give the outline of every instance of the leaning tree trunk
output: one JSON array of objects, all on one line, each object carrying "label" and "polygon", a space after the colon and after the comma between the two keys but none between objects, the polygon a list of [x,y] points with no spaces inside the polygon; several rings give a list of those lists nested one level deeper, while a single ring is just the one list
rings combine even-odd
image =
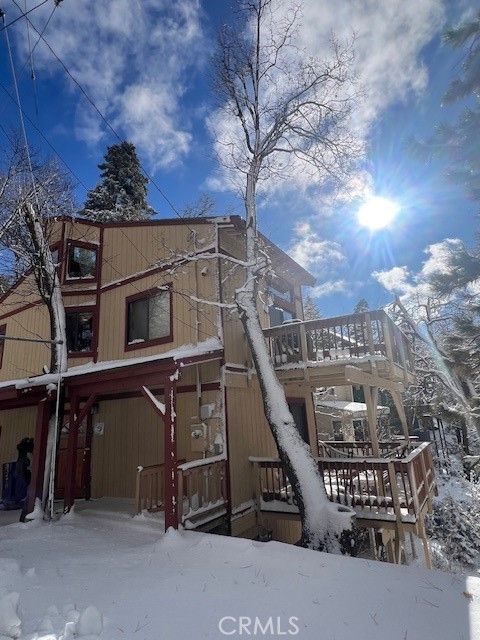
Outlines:
[{"label": "leaning tree trunk", "polygon": [[319,550],[338,551],[340,547],[340,537],[343,531],[350,529],[354,513],[352,509],[331,503],[327,496],[323,480],[308,446],[303,440],[290,412],[283,387],[279,381],[269,355],[264,337],[256,304],[257,296],[257,283],[261,267],[258,257],[256,222],[256,196],[255,191],[258,172],[253,167],[248,175],[245,201],[246,213],[246,261],[248,265],[246,272],[246,280],[244,286],[236,292],[236,302],[256,369],[262,396],[265,415],[278,449],[279,456],[294,490],[300,514],[302,529],[301,545]]},{"label": "leaning tree trunk", "polygon": [[59,395],[58,401],[52,408],[48,426],[48,431],[42,499],[42,508],[46,507],[51,479],[51,472],[57,449],[57,443],[63,416],[65,399],[61,376],[67,369],[67,344],[65,311],[59,277],[57,271],[44,230],[39,212],[37,212],[34,205],[27,201],[23,207],[23,211],[27,227],[31,237],[34,254],[32,259],[34,275],[39,292],[48,309],[50,322],[51,352],[50,373],[59,375],[56,390]]}]

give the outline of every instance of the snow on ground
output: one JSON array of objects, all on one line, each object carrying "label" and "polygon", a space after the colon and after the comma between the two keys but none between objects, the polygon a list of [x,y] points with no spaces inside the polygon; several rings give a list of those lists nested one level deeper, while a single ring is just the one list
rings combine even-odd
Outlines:
[{"label": "snow on ground", "polygon": [[[192,532],[160,534],[158,519],[147,516],[131,517],[127,514],[83,509],[52,524],[37,522],[0,527],[0,638],[19,637],[23,639],[98,638],[113,640],[171,640],[252,636],[256,617],[267,633],[261,634],[257,621],[257,637],[290,637],[319,640],[455,640],[480,638],[480,580],[475,578],[324,554],[274,542],[264,543]],[[225,636],[219,631],[219,622],[223,619]],[[244,625],[241,635],[238,628],[241,621]]]}]

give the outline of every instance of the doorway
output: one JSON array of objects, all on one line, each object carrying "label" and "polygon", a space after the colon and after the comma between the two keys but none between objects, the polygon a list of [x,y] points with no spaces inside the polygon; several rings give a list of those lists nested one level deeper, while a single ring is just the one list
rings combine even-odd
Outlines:
[{"label": "doorway", "polygon": [[310,446],[310,440],[309,436],[307,415],[305,398],[288,398],[287,400],[289,408],[298,430],[303,440]]},{"label": "doorway", "polygon": [[[92,430],[92,417],[90,412],[79,428],[76,457],[76,464],[74,494],[74,499],[90,499],[91,491],[91,462]],[[55,480],[55,499],[64,499],[67,474],[69,423],[68,412],[61,433],[57,454]]]}]

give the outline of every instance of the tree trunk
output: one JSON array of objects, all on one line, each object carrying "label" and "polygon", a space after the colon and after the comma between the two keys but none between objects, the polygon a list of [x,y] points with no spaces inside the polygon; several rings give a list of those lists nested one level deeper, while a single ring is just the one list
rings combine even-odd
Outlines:
[{"label": "tree trunk", "polygon": [[[39,292],[48,309],[50,321],[51,352],[50,373],[56,374],[60,377],[67,369],[67,354],[66,319],[60,282],[39,214],[30,202],[26,202],[23,207],[26,224],[30,234],[35,254],[32,261],[36,261],[34,274]],[[57,402],[53,406],[48,428],[47,446],[42,501],[43,509],[47,504],[51,472],[56,455],[58,438],[64,412],[65,394],[61,384],[56,386],[59,395],[58,412],[57,414]]]},{"label": "tree trunk", "polygon": [[340,549],[340,537],[343,531],[351,528],[352,517],[354,513],[352,509],[331,503],[327,496],[323,480],[308,446],[302,439],[290,412],[283,387],[279,381],[269,355],[262,329],[256,303],[257,297],[257,282],[261,268],[258,258],[256,224],[256,199],[255,192],[258,173],[254,165],[247,177],[247,184],[245,200],[246,214],[246,260],[249,265],[246,270],[246,280],[244,286],[236,292],[236,302],[256,369],[263,401],[265,415],[278,449],[279,456],[294,490],[300,514],[302,527],[301,545],[319,550],[336,551]]}]

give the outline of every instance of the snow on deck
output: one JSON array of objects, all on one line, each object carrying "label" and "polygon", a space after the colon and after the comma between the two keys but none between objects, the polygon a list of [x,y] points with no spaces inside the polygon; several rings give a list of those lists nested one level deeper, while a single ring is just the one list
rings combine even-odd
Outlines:
[{"label": "snow on deck", "polygon": [[14,622],[15,593],[19,594],[18,617],[24,639],[60,640],[66,629],[77,638],[165,640],[226,638],[219,630],[220,620],[232,639],[238,636],[238,617],[257,619],[265,626],[271,617],[275,632],[257,637],[289,637],[291,619],[299,630],[295,637],[304,640],[431,640],[475,639],[480,635],[480,580],[475,578],[313,552],[275,542],[263,543],[193,532],[160,534],[158,524],[153,518],[97,513],[93,516],[88,510],[65,517],[56,524],[35,523],[10,525],[0,529],[0,623]]},{"label": "snow on deck", "polygon": [[[362,417],[367,417],[367,405],[365,403],[332,399],[334,400],[322,400],[317,401],[317,411],[323,407],[336,409],[343,412]],[[376,408],[380,414],[385,415],[390,413],[390,408],[379,404]]]}]

